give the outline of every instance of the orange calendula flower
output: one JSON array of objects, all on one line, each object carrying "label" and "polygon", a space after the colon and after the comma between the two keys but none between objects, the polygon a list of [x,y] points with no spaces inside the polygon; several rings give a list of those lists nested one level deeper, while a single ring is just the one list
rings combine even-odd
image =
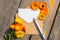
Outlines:
[{"label": "orange calendula flower", "polygon": [[39,10],[44,10],[48,7],[47,6],[46,2],[40,2],[39,8],[41,9]]},{"label": "orange calendula flower", "polygon": [[47,17],[48,13],[47,5],[46,2],[40,2],[39,9],[40,7],[40,10],[39,19],[43,20]]},{"label": "orange calendula flower", "polygon": [[38,16],[38,19],[43,20],[47,17],[45,15],[40,13]]},{"label": "orange calendula flower", "polygon": [[22,30],[24,26],[21,24],[16,24],[15,27],[16,25],[15,30]]},{"label": "orange calendula flower", "polygon": [[24,37],[25,32],[24,34],[24,32],[20,30],[21,31],[15,31],[15,36],[18,38]]},{"label": "orange calendula flower", "polygon": [[40,13],[45,15],[46,17],[48,14],[48,9],[44,9],[46,10],[40,10]]},{"label": "orange calendula flower", "polygon": [[22,24],[15,23],[17,24],[13,24],[9,27],[12,29],[14,29],[18,31],[18,30],[22,30],[22,31],[26,32],[25,28],[26,27]]},{"label": "orange calendula flower", "polygon": [[39,3],[37,2],[33,2],[31,6],[32,9],[35,10],[39,9]]}]

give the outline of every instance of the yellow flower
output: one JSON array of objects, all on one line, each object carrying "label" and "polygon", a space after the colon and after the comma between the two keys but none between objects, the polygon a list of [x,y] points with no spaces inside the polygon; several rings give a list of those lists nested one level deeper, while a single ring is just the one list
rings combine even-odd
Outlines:
[{"label": "yellow flower", "polygon": [[17,38],[21,38],[24,37],[24,32],[20,30],[21,31],[15,31],[15,35]]},{"label": "yellow flower", "polygon": [[16,17],[15,22],[19,23],[23,23],[23,20],[21,18],[17,18]]},{"label": "yellow flower", "polygon": [[38,19],[43,20],[47,17],[43,14],[41,12],[38,16]]}]

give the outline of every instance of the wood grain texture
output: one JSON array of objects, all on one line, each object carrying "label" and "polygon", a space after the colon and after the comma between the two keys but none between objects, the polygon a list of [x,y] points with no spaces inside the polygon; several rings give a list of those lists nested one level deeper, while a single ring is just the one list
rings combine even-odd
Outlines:
[{"label": "wood grain texture", "polygon": [[60,40],[60,7],[57,14],[57,15],[55,19],[55,21],[53,26],[52,31],[50,35],[49,40]]},{"label": "wood grain texture", "polygon": [[45,21],[44,19],[44,31],[45,29],[47,33],[46,36],[46,40],[48,36],[52,25],[53,23],[54,18],[56,14],[56,10],[57,10],[59,4],[59,0],[54,0],[54,4],[51,8],[49,0],[43,0],[47,3],[49,11],[49,15],[47,17]]},{"label": "wood grain texture", "polygon": [[20,3],[20,8],[25,8],[31,5],[32,2],[37,1],[39,2],[43,0],[22,0],[21,5]]},{"label": "wood grain texture", "polygon": [[40,36],[38,35],[33,35],[31,39],[32,40],[42,40]]},{"label": "wood grain texture", "polygon": [[14,20],[14,16],[18,8],[18,7],[20,0],[0,0],[0,40],[4,40],[3,37],[10,24],[12,24]]}]

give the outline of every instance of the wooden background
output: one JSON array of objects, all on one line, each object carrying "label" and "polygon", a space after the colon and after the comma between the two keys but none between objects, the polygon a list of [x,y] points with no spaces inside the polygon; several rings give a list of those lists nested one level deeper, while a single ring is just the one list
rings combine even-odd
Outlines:
[{"label": "wooden background", "polygon": [[[44,19],[44,30],[48,31],[47,32],[46,36],[46,40],[60,40],[60,34],[59,36],[60,32],[60,8],[59,4],[60,0],[54,0],[54,4],[51,8],[50,3],[50,1],[48,0],[0,0],[0,40],[4,40],[3,36],[4,36],[6,29],[8,29],[9,26],[12,22],[13,24],[14,19],[14,15],[15,15],[19,7],[20,8],[24,8],[31,4],[33,1],[39,1],[37,2],[45,1],[47,3],[49,10],[49,14],[46,19],[45,21]],[[38,35],[26,35],[22,38],[18,39],[13,39],[16,40],[41,40],[41,37]]]}]

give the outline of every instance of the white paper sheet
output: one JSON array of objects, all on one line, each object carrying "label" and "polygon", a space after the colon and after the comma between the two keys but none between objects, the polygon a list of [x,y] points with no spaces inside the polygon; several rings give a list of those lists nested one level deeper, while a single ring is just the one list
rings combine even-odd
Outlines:
[{"label": "white paper sheet", "polygon": [[19,7],[18,11],[18,15],[27,22],[29,23],[33,21],[33,18],[37,19],[38,15],[40,12],[39,8],[38,10],[26,9],[20,9]]}]

